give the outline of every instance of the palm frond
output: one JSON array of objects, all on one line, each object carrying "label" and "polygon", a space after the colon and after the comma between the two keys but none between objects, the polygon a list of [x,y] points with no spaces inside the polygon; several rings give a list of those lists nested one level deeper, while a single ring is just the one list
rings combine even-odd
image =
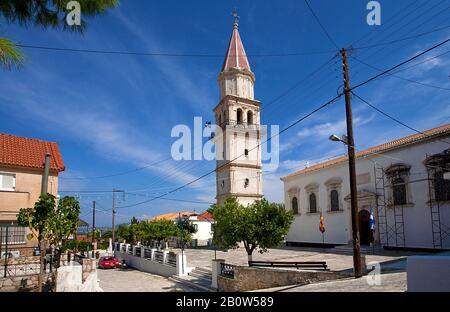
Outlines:
[{"label": "palm frond", "polygon": [[10,40],[6,38],[0,38],[0,66],[7,70],[11,70],[12,67],[20,68],[22,66],[25,59],[24,55],[20,49]]}]

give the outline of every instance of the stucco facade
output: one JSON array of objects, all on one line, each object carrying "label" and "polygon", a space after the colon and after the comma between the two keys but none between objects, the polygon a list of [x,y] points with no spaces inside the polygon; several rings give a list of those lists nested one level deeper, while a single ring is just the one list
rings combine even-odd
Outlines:
[{"label": "stucco facade", "polygon": [[[368,216],[372,207],[375,220],[375,231],[373,236],[375,243],[385,246],[415,248],[450,248],[450,239],[448,235],[450,227],[450,200],[435,201],[434,181],[429,174],[430,168],[426,164],[431,155],[446,155],[449,146],[445,141],[450,141],[450,126],[446,124],[446,128],[437,135],[432,135],[409,144],[400,143],[377,153],[368,153],[363,157],[357,157],[356,165],[358,200],[358,208],[360,220],[361,242],[370,230],[364,216]],[[292,210],[293,198],[296,197],[298,202],[298,211],[286,239],[288,243],[304,243],[321,244],[323,241],[328,244],[347,244],[351,242],[352,236],[348,163],[347,160],[330,164],[318,165],[314,168],[301,170],[283,178],[285,206],[287,210]],[[403,177],[405,182],[404,201],[401,205],[394,203],[393,187],[389,175],[389,168],[407,168],[407,172]],[[330,196],[332,189],[338,192],[338,209],[332,210]],[[317,205],[317,212],[311,213],[309,195],[315,193]],[[319,219],[321,212],[324,217],[326,230],[323,238],[319,228]],[[430,191],[434,215],[432,220],[430,201]],[[434,220],[439,216],[440,223]],[[439,215],[436,213],[439,205]],[[380,186],[384,180],[384,187]]]},{"label": "stucco facade", "polygon": [[[15,176],[15,190],[0,190],[0,223],[5,224],[10,223],[7,221],[17,221],[17,215],[21,208],[32,208],[39,197],[41,190],[42,176],[43,172],[35,169],[0,167],[0,174],[7,174]],[[48,192],[56,196],[58,191],[58,177],[57,172],[51,172],[49,176],[48,185]],[[30,240],[26,240],[26,244],[16,244],[29,247],[37,245],[37,239]],[[25,232],[28,233],[28,228]]]},{"label": "stucco facade", "polygon": [[214,139],[216,146],[216,199],[218,204],[222,204],[228,197],[236,197],[240,203],[245,206],[257,200],[262,198],[262,181],[260,115],[260,102],[254,99],[254,88],[255,76],[250,68],[238,30],[237,22],[235,22],[226,57],[219,77],[220,99],[219,103],[214,109],[216,124],[216,135]]}]

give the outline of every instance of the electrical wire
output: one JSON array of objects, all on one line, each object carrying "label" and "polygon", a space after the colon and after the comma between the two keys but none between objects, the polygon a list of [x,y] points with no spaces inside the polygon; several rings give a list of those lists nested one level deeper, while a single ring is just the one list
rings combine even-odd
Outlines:
[{"label": "electrical wire", "polygon": [[[450,41],[449,39],[443,41],[408,59],[386,70],[381,73],[366,80],[349,89],[349,92],[356,89],[369,83],[375,79],[382,76],[399,67],[425,54]],[[132,207],[158,199],[175,192],[188,186],[213,173],[230,164],[230,163],[243,156],[243,154],[218,167],[213,170],[206,173],[197,178],[174,189],[166,193],[166,194],[155,197],[148,200],[133,204],[132,205],[122,206],[122,208]],[[274,136],[279,136],[283,133],[296,125],[317,112],[324,108],[333,103],[343,95],[342,92],[335,97],[327,102],[321,105],[309,113],[305,115],[288,126],[276,134],[267,139],[264,143],[269,142]],[[260,146],[262,144],[259,144],[252,149],[254,149]]]},{"label": "electrical wire", "polygon": [[337,50],[339,50],[339,48],[335,41],[333,39],[330,35],[329,33],[321,22],[317,15],[316,15],[314,11],[310,5],[308,1],[309,0],[304,0],[305,3],[317,22],[320,26],[323,31],[332,44],[336,47]]},{"label": "electrical wire", "polygon": [[[399,124],[413,131],[423,135],[426,136],[427,136],[427,134],[410,126],[396,118],[385,112],[379,108],[370,103],[361,97],[357,94],[353,92],[350,92],[361,101],[373,109],[380,113]],[[444,142],[450,145],[450,142],[443,140],[440,139],[440,141]]]}]

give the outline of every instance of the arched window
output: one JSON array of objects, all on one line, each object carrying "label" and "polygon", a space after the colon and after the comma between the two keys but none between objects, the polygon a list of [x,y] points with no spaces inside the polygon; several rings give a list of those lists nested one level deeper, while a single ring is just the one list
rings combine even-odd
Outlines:
[{"label": "arched window", "polygon": [[292,202],[292,210],[294,215],[298,215],[298,202],[297,197],[293,197]]},{"label": "arched window", "polygon": [[237,109],[237,123],[240,124],[242,123],[242,114],[243,114],[241,109]]},{"label": "arched window", "polygon": [[330,192],[331,210],[332,211],[339,211],[339,195],[337,190],[333,190]]},{"label": "arched window", "polygon": [[444,178],[444,172],[441,170],[434,172],[433,182],[434,186],[435,198],[436,201],[446,201],[450,200],[450,181],[445,179]]},{"label": "arched window", "polygon": [[312,192],[309,196],[309,205],[310,213],[315,213],[317,212],[316,195],[313,193]]},{"label": "arched window", "polygon": [[433,194],[430,194],[430,201],[450,201],[450,179],[445,179],[444,174],[450,172],[450,149],[446,149],[441,153],[430,156],[426,161],[426,166],[429,173],[432,178]]},{"label": "arched window", "polygon": [[394,205],[403,205],[407,203],[406,196],[406,185],[405,180],[401,177],[397,177],[392,180],[392,184],[393,198]]},{"label": "arched window", "polygon": [[253,123],[253,115],[252,111],[249,110],[247,113],[247,124],[252,125]]}]

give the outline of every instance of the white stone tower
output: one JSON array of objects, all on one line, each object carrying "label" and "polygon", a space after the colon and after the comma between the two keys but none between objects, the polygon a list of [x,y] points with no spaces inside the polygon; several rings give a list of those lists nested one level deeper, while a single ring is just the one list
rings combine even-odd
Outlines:
[{"label": "white stone tower", "polygon": [[254,88],[255,76],[251,70],[238,30],[238,19],[235,14],[232,34],[226,56],[218,79],[220,90],[220,101],[214,110],[217,126],[223,130],[217,129],[215,138],[217,159],[216,166],[216,198],[219,205],[227,198],[233,196],[237,198],[244,206],[262,198],[262,180],[260,118],[260,102],[254,99]]}]

